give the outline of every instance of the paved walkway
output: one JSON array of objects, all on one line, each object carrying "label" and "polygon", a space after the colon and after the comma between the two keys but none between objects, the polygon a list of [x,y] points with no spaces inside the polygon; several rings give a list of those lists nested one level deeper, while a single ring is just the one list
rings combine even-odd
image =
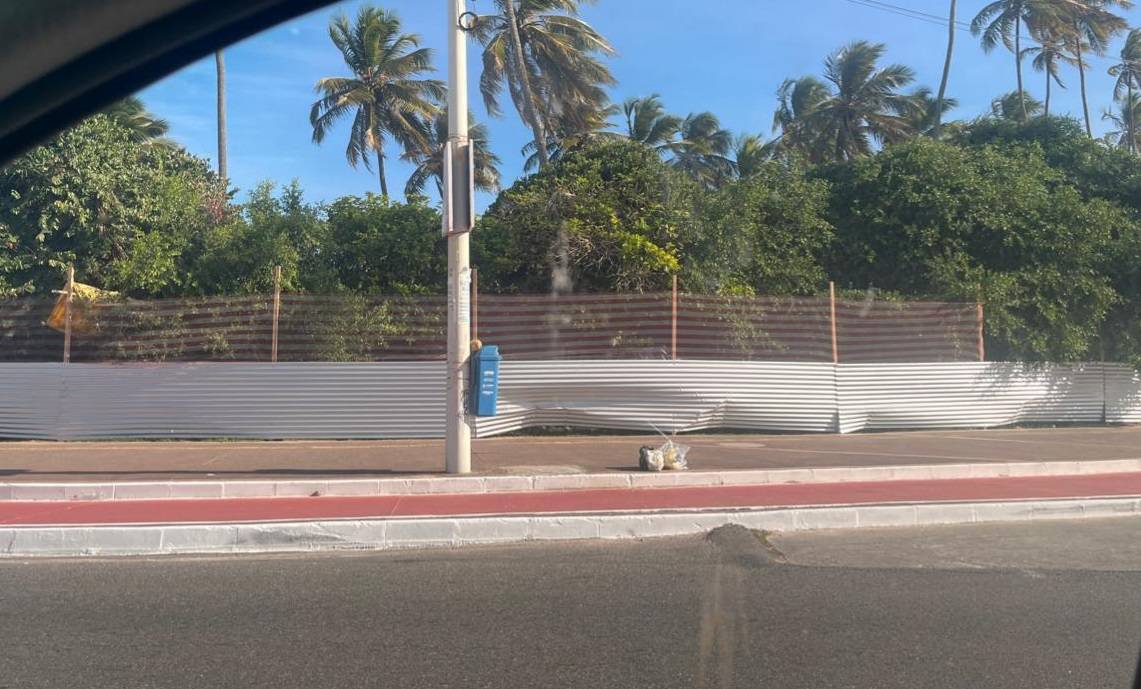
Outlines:
[{"label": "paved walkway", "polygon": [[0,501],[0,526],[221,523],[416,517],[611,512],[638,510],[682,510],[884,504],[892,503],[983,501],[1115,497],[1141,495],[1141,473],[1080,476],[1031,477],[735,486],[588,490],[544,492],[347,497],[211,499],[201,500],[75,501],[30,502]]},{"label": "paved walkway", "polygon": [[[0,482],[117,481],[151,480],[352,478],[440,474],[443,462],[442,440],[393,440],[389,441],[262,441],[0,442]],[[1141,426],[1118,426],[855,434],[771,435],[696,434],[678,437],[692,448],[689,458],[692,469],[705,471],[801,467],[876,466],[994,462],[1080,461],[1141,458]],[[518,436],[474,441],[473,468],[479,474],[585,473],[631,471],[636,468],[638,446],[659,443],[662,439],[652,436]]]}]

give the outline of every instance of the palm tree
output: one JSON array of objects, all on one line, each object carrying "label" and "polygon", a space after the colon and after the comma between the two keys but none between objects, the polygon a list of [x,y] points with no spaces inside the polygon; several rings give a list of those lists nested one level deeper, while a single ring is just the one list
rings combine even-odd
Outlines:
[{"label": "palm tree", "polygon": [[1043,113],[1043,103],[1026,93],[1020,94],[1016,90],[1004,94],[994,99],[991,104],[991,117],[998,119],[1024,123],[1028,117],[1034,117]]},{"label": "palm tree", "polygon": [[1066,88],[1060,76],[1060,64],[1066,64],[1073,65],[1077,62],[1067,54],[1064,38],[1059,33],[1059,28],[1057,24],[1052,24],[1034,29],[1035,38],[1039,41],[1039,45],[1024,49],[1023,53],[1024,57],[1033,56],[1032,65],[1035,70],[1044,73],[1046,81],[1045,86],[1044,116],[1049,117],[1052,92],[1052,84],[1056,83],[1061,88]]},{"label": "palm tree", "polygon": [[[914,72],[908,67],[896,64],[879,67],[877,63],[885,52],[885,46],[857,40],[826,59],[824,76],[827,86],[822,94],[810,81],[792,86],[793,107],[807,111],[792,118],[800,131],[795,134],[809,145],[810,159],[845,160],[869,154],[874,142],[882,144],[901,140],[913,132],[910,122],[918,108],[912,97],[899,91],[914,80]],[[778,123],[785,119],[783,103],[776,116]],[[796,104],[795,97],[803,97],[803,102]]]},{"label": "palm tree", "polygon": [[548,137],[565,147],[573,146],[577,142],[603,135],[618,136],[615,132],[605,131],[614,128],[611,120],[621,112],[620,107],[609,102],[608,96],[603,91],[588,100],[577,101],[558,110],[548,123]]},{"label": "palm tree", "polygon": [[942,124],[942,116],[958,106],[958,100],[953,98],[933,96],[929,87],[920,87],[910,94],[914,108],[906,117],[909,126],[914,133],[938,137]]},{"label": "palm tree", "polygon": [[944,110],[944,101],[949,78],[955,39],[958,27],[956,22],[957,0],[950,0],[947,49],[939,88],[935,103],[934,114],[935,119],[932,129],[933,136],[938,138],[941,128],[942,121],[941,117]]},{"label": "palm tree", "polygon": [[168,122],[156,116],[147,110],[142,101],[137,96],[130,96],[113,104],[102,112],[107,115],[129,131],[131,140],[140,143],[164,146],[174,146],[173,142],[165,137],[169,130]]},{"label": "palm tree", "polygon": [[381,194],[388,195],[385,167],[385,140],[390,135],[406,153],[427,150],[431,118],[435,117],[446,94],[445,86],[437,80],[418,78],[423,72],[432,71],[430,48],[420,48],[418,35],[400,33],[400,22],[394,13],[366,6],[361,8],[353,24],[343,13],[330,22],[330,38],[342,54],[353,76],[323,78],[316,83],[316,90],[322,97],[313,104],[310,114],[314,143],[321,143],[336,121],[351,113],[354,117],[345,154],[353,168],[361,163],[371,171],[370,155],[375,153]]},{"label": "palm tree", "polygon": [[504,12],[503,21],[508,30],[505,35],[507,39],[504,64],[508,66],[508,79],[515,79],[517,83],[516,90],[520,93],[516,99],[517,106],[521,101],[522,108],[519,112],[532,128],[540,168],[548,162],[549,158],[546,132],[536,110],[538,103],[536,91],[532,85],[520,34],[514,0],[506,0],[500,4]]},{"label": "palm tree", "polygon": [[493,0],[501,13],[480,17],[474,32],[484,47],[480,90],[489,114],[500,115],[499,98],[505,85],[517,111],[532,133],[540,168],[546,165],[550,157],[548,149],[549,130],[557,128],[560,118],[572,117],[586,107],[604,108],[607,99],[603,87],[616,83],[608,68],[600,61],[600,56],[613,54],[614,49],[606,39],[578,16],[579,0]]},{"label": "palm tree", "polygon": [[626,122],[626,135],[630,139],[662,151],[673,141],[681,126],[682,118],[667,114],[658,94],[655,93],[643,98],[629,98],[622,104]]},{"label": "palm tree", "polygon": [[1072,53],[1079,72],[1084,121],[1088,137],[1092,135],[1092,130],[1087,97],[1085,70],[1086,64],[1083,57],[1083,52],[1091,52],[1098,55],[1104,55],[1113,36],[1127,29],[1129,25],[1123,18],[1110,12],[1107,7],[1114,6],[1129,10],[1132,6],[1132,0],[1056,0],[1064,6],[1064,20],[1068,22],[1070,30],[1066,35],[1066,42]]},{"label": "palm tree", "polygon": [[[1116,77],[1114,94],[1115,100],[1119,101],[1124,97],[1124,103],[1134,103],[1135,89],[1141,89],[1141,29],[1134,29],[1129,33],[1120,54],[1121,62],[1109,68],[1109,74]],[[1130,152],[1137,153],[1137,134],[1134,120],[1130,118],[1127,123],[1129,129],[1127,133]]]},{"label": "palm tree", "polygon": [[682,122],[679,128],[679,138],[666,146],[672,155],[670,162],[676,168],[685,172],[697,181],[709,188],[714,188],[732,176],[734,169],[733,161],[729,158],[733,145],[733,136],[731,132],[722,128],[719,119],[710,112],[689,114]]},{"label": "palm tree", "polygon": [[[415,168],[405,185],[405,196],[422,194],[429,180],[434,180],[438,191],[442,196],[444,154],[449,138],[447,109],[441,109],[432,120],[428,135],[426,148],[405,153],[402,158],[415,164]],[[469,113],[469,119],[472,123],[469,129],[469,137],[473,150],[474,184],[477,189],[486,192],[496,192],[500,186],[499,159],[490,149],[488,141],[488,131],[485,125],[476,123]]]},{"label": "palm tree", "polygon": [[809,124],[816,111],[831,95],[828,86],[814,77],[808,76],[797,79],[786,79],[777,92],[778,106],[773,119],[773,131],[780,133],[774,144],[779,151],[784,152],[797,151],[804,154],[813,162],[819,162],[818,147]]},{"label": "palm tree", "polygon": [[[606,130],[612,127],[610,120],[620,112],[618,106],[607,103],[601,106],[593,103],[580,103],[574,110],[561,113],[546,132],[546,148],[548,152],[548,161],[558,160],[565,152],[591,140],[602,137],[619,137],[617,133]],[[529,141],[522,149],[522,153],[525,157],[524,172],[532,172],[540,167],[538,147],[534,141]]]},{"label": "palm tree", "polygon": [[[971,30],[974,35],[981,36],[981,43],[985,52],[989,52],[1002,43],[1015,57],[1017,85],[1015,104],[1025,103],[1026,99],[1022,76],[1022,59],[1023,55],[1021,45],[1023,26],[1046,25],[1057,11],[1056,3],[1060,0],[995,0],[982,8],[971,22]],[[1030,114],[1022,111],[1021,116],[1024,121]]]},{"label": "palm tree", "polygon": [[744,135],[737,140],[735,146],[734,165],[739,178],[748,179],[758,174],[766,163],[772,159],[773,146],[764,142],[763,136],[755,135]]},{"label": "palm tree", "polygon": [[1141,147],[1141,127],[1138,127],[1138,123],[1141,118],[1141,93],[1134,92],[1126,99],[1118,99],[1117,103],[1118,107],[1117,113],[1107,108],[1103,113],[1102,119],[1112,122],[1117,129],[1106,134],[1105,139],[1108,143],[1124,148],[1135,154]]},{"label": "palm tree", "polygon": [[228,154],[226,108],[225,91],[225,68],[223,50],[215,51],[216,73],[216,96],[218,167],[218,174],[223,181],[228,179]]}]

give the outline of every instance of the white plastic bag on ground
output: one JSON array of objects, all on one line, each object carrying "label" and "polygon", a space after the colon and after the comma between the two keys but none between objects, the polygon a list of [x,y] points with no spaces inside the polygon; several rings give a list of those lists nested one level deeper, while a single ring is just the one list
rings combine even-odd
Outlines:
[{"label": "white plastic bag on ground", "polygon": [[641,469],[646,471],[683,470],[687,468],[686,456],[690,446],[678,444],[667,438],[665,443],[658,448],[654,448],[650,446],[642,446],[639,451],[639,465]]},{"label": "white plastic bag on ground", "polygon": [[662,471],[664,464],[664,456],[660,449],[656,449],[649,446],[642,446],[639,451],[639,465],[642,470],[647,471]]},{"label": "white plastic bag on ground", "polygon": [[686,456],[690,448],[686,445],[675,443],[671,439],[667,439],[666,443],[661,446],[658,450],[661,454],[663,458],[663,468],[667,470],[685,470],[687,466]]}]

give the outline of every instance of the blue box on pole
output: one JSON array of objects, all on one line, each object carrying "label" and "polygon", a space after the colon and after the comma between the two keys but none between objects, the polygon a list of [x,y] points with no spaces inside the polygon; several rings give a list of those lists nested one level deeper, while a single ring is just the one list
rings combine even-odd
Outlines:
[{"label": "blue box on pole", "polygon": [[475,415],[481,417],[495,416],[497,404],[499,373],[501,358],[497,346],[491,345],[484,345],[472,357],[472,407]]}]

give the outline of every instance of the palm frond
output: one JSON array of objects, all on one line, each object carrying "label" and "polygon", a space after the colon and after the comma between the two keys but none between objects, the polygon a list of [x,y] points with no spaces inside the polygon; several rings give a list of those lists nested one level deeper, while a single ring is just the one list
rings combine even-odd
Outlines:
[{"label": "palm frond", "polygon": [[420,47],[420,36],[402,32],[399,18],[392,12],[366,6],[361,8],[352,23],[343,13],[336,16],[330,22],[329,32],[331,40],[341,53],[352,75],[348,77],[330,77],[318,80],[315,88],[320,97],[311,107],[310,118],[314,143],[321,143],[337,122],[349,115],[353,116],[345,152],[347,161],[355,167],[361,164],[370,169],[373,154],[383,160],[386,137],[391,137],[407,153],[428,147],[430,122],[440,111],[438,104],[447,95],[443,83],[437,80],[419,78],[423,73],[433,71],[431,49]]},{"label": "palm frond", "polygon": [[[404,152],[402,159],[415,163],[415,168],[405,187],[405,195],[422,194],[429,180],[435,180],[438,191],[442,185],[444,155],[448,140],[448,115],[446,109],[441,109],[426,125],[424,146]],[[499,159],[490,149],[487,126],[475,122],[469,112],[469,139],[473,147],[476,188],[482,191],[493,192],[498,190],[500,182]]]},{"label": "palm frond", "polygon": [[[607,99],[604,87],[616,84],[615,79],[602,59],[615,52],[613,46],[598,32],[578,16],[579,0],[494,0],[499,12],[482,18],[473,33],[483,46],[480,91],[489,113],[497,117],[500,113],[500,97],[505,88],[521,118],[531,126],[545,145],[550,136],[559,138],[556,131],[579,113],[605,107]],[[513,13],[522,53],[522,65],[510,49],[512,30],[508,17]],[[577,128],[585,126],[585,119]]]},{"label": "palm frond", "polygon": [[[811,77],[785,81],[778,93],[779,106],[774,116],[774,130],[780,130],[781,137],[772,146],[779,150],[805,155],[809,161],[844,160],[870,153],[874,144],[892,143],[921,130],[934,105],[913,94],[905,94],[901,90],[915,80],[914,71],[905,66],[893,64],[880,67],[879,63],[887,48],[882,44],[856,40],[827,57],[824,64],[824,82]],[[923,98],[931,99],[928,90]]]}]

